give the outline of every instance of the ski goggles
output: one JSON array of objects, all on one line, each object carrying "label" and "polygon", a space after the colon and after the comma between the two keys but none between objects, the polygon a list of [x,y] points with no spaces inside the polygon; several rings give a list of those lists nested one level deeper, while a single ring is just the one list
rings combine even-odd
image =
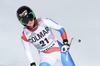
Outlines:
[{"label": "ski goggles", "polygon": [[25,25],[29,23],[28,22],[33,20],[35,18],[33,12],[30,12],[30,13],[20,19],[21,24],[27,26]]}]

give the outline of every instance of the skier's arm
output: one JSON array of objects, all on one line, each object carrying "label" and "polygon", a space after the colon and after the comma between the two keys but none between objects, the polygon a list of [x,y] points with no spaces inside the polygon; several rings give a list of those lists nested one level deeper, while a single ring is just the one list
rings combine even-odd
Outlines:
[{"label": "skier's arm", "polygon": [[60,32],[63,42],[63,45],[61,49],[62,52],[65,52],[69,50],[70,46],[68,43],[68,39],[67,34],[64,28],[60,25],[52,20],[48,18],[44,20],[45,24],[52,28],[53,29],[54,29]]},{"label": "skier's arm", "polygon": [[22,43],[24,47],[24,52],[25,50],[26,55],[30,62],[31,63],[34,61],[32,56],[29,43],[24,41],[23,39],[22,42]]},{"label": "skier's arm", "polygon": [[25,53],[27,57],[30,62],[30,65],[32,66],[33,63],[36,65],[34,60],[33,59],[31,51],[29,42],[28,41],[25,37],[24,34],[21,38],[22,43],[24,48]]},{"label": "skier's arm", "polygon": [[59,31],[63,41],[64,43],[65,41],[68,42],[68,39],[67,34],[64,28],[60,25],[51,19],[47,18],[45,19],[43,19],[46,25],[55,30]]}]

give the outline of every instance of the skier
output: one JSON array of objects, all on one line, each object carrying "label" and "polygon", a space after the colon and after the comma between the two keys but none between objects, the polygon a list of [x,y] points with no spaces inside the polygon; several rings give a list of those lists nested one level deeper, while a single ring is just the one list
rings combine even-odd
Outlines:
[{"label": "skier", "polygon": [[[47,18],[36,18],[36,17],[32,9],[31,9],[27,6],[22,6],[18,8],[17,12],[17,16],[20,23],[24,26],[21,38],[23,46],[24,46],[25,51],[26,55],[30,62],[30,66],[36,66],[36,63],[32,56],[31,50],[30,49],[30,45],[33,44],[37,49],[39,53],[40,58],[40,62],[39,66],[55,66],[55,64],[57,61],[61,62],[63,66],[75,66],[75,65],[68,50],[70,47],[70,45],[68,43],[68,38],[66,33],[63,27],[57,23],[52,20],[53,19]],[[63,43],[62,43],[59,41],[57,39],[52,32],[52,28],[53,29],[59,32],[63,41]]]}]

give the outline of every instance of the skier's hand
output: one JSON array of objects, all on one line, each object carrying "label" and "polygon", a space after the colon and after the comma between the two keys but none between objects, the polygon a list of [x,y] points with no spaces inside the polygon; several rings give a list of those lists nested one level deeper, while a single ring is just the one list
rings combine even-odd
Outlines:
[{"label": "skier's hand", "polygon": [[67,52],[70,48],[70,46],[68,45],[63,45],[61,49],[61,52]]},{"label": "skier's hand", "polygon": [[63,40],[63,45],[61,49],[61,52],[67,52],[69,50],[70,46],[68,43],[68,40]]},{"label": "skier's hand", "polygon": [[29,65],[31,66],[36,66],[36,63],[34,62]]}]

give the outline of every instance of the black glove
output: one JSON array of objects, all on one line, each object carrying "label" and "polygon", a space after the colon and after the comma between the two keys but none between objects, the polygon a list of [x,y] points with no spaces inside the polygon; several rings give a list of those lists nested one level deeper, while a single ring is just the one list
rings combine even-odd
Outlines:
[{"label": "black glove", "polygon": [[65,45],[69,45],[68,42],[68,40],[66,39],[64,40],[63,41],[64,46]]},{"label": "black glove", "polygon": [[29,65],[31,66],[36,66],[36,63],[34,62]]},{"label": "black glove", "polygon": [[63,45],[61,49],[61,52],[67,52],[69,50],[70,46],[68,43],[68,42],[67,38],[66,40],[63,40]]}]

